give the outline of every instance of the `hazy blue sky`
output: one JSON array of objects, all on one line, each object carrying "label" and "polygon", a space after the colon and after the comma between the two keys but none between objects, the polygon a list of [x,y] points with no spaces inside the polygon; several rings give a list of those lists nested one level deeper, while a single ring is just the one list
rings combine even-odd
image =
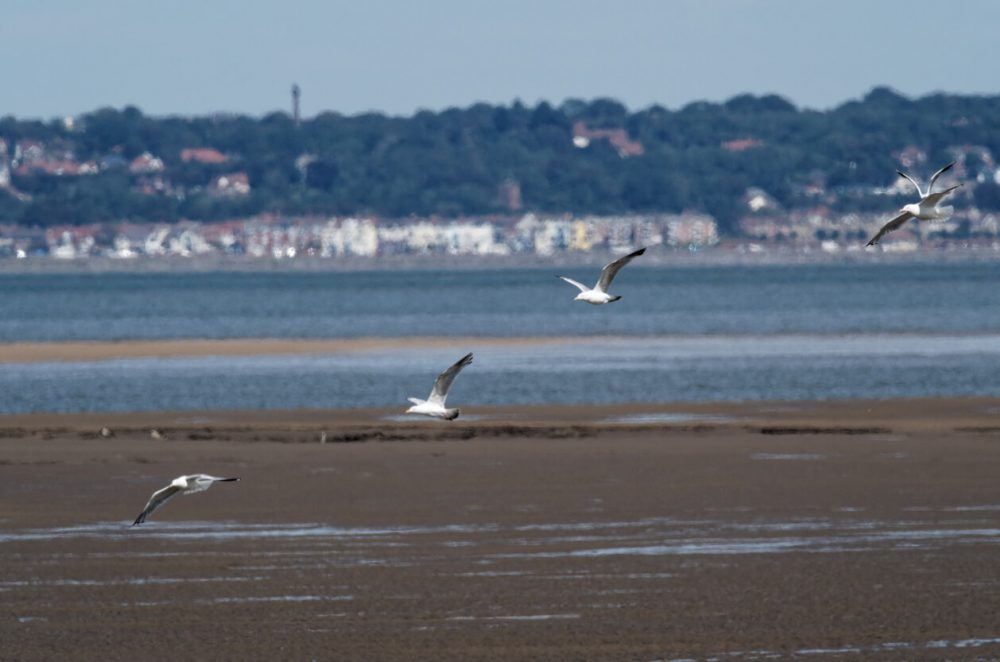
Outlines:
[{"label": "hazy blue sky", "polygon": [[914,97],[935,91],[1000,94],[1000,1],[974,0],[946,3],[918,0],[626,0],[599,2],[580,0],[422,0],[417,2],[302,0],[277,2],[186,0],[139,2],[132,0],[6,0],[0,20],[0,115],[46,118],[132,104],[153,115],[233,111],[256,115],[290,107],[289,90],[294,80],[301,85],[304,116],[330,109],[349,114],[372,110],[395,114],[488,102],[560,102],[568,97],[615,96],[634,110],[658,103],[674,109],[694,100],[723,100],[740,93],[778,93],[803,107],[826,108],[863,95],[875,85],[886,84]]}]

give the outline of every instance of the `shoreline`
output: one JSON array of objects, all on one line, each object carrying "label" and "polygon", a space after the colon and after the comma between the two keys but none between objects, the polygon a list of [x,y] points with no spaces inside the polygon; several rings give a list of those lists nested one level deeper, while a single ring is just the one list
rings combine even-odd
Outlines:
[{"label": "shoreline", "polygon": [[319,354],[335,354],[396,349],[440,348],[461,345],[515,346],[583,342],[593,342],[595,337],[568,338],[557,336],[488,337],[469,337],[411,336],[407,337],[369,337],[326,339],[266,338],[132,340],[114,341],[40,341],[0,343],[0,363],[75,362],[138,358],[159,358],[225,356],[261,356]]},{"label": "shoreline", "polygon": [[405,407],[342,409],[213,410],[0,414],[0,430],[32,432],[84,432],[93,437],[104,426],[118,434],[147,433],[153,428],[183,432],[211,429],[216,433],[265,430],[306,433],[346,431],[363,434],[357,439],[345,438],[340,441],[405,439],[438,434],[468,438],[479,436],[518,434],[529,436],[551,430],[601,431],[634,429],[655,430],[725,430],[768,429],[767,434],[859,435],[905,431],[971,431],[1000,434],[1000,397],[979,396],[930,398],[821,400],[817,401],[776,401],[633,403],[600,405],[524,405],[463,407],[463,418],[450,422],[403,414]]},{"label": "shoreline", "polygon": [[[623,334],[582,335],[462,336],[369,336],[330,338],[265,337],[261,338],[175,338],[108,340],[40,340],[0,342],[0,364],[13,364],[93,362],[144,358],[157,359],[211,357],[265,357],[315,355],[332,355],[387,351],[407,351],[461,347],[471,350],[497,348],[593,345],[604,343],[667,342],[688,343],[695,339],[727,338],[727,334],[670,333],[633,335]],[[790,339],[862,338],[879,339],[886,334],[873,332],[835,333],[803,333],[770,334],[748,334],[743,338],[762,339],[781,336]],[[895,333],[900,338],[996,338],[997,334],[985,330],[953,333]]]},{"label": "shoreline", "polygon": [[[443,255],[439,254],[378,256],[374,258],[343,256],[333,258],[305,257],[279,259],[263,257],[216,255],[197,257],[155,257],[140,259],[97,257],[70,259],[39,257],[0,259],[0,275],[38,275],[128,273],[283,272],[338,273],[376,271],[427,271],[558,268],[581,266],[601,266],[618,255],[610,251],[597,250],[589,252],[568,252],[550,255]],[[643,259],[644,266],[689,268],[839,265],[843,264],[914,264],[991,263],[1000,261],[1000,250],[959,246],[898,253],[858,251],[823,252],[818,247],[807,251],[789,247],[778,247],[759,252],[712,249],[694,252],[674,249],[647,252]]]}]

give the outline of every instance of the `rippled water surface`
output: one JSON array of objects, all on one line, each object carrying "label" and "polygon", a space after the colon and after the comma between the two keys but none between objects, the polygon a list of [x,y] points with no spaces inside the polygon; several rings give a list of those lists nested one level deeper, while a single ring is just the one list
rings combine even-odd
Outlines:
[{"label": "rippled water surface", "polygon": [[[315,338],[488,335],[495,336],[830,334],[853,333],[1000,333],[1000,263],[973,264],[737,266],[654,268],[635,262],[619,274],[612,289],[624,298],[613,305],[595,307],[572,301],[576,289],[554,278],[554,270],[542,269],[354,272],[350,273],[274,273],[0,275],[5,314],[0,318],[0,341],[33,340],[171,338]],[[597,268],[562,269],[558,271],[588,283],[596,280]]]}]

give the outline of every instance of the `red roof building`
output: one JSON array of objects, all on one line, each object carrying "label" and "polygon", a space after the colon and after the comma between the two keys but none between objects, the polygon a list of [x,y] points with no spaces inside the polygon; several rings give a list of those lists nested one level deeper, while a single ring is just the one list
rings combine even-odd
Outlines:
[{"label": "red roof building", "polygon": [[723,142],[721,146],[728,151],[733,152],[741,152],[750,149],[759,147],[764,144],[761,140],[754,138],[741,138]]},{"label": "red roof building", "polygon": [[228,161],[228,157],[217,150],[213,148],[186,148],[181,151],[181,160],[186,163],[192,161],[205,164],[221,164]]},{"label": "red roof building", "polygon": [[577,121],[573,127],[573,144],[580,148],[587,147],[592,140],[605,140],[616,149],[620,157],[625,158],[642,155],[644,151],[643,145],[636,141],[631,140],[625,130],[620,128],[606,129],[590,129],[584,121]]}]

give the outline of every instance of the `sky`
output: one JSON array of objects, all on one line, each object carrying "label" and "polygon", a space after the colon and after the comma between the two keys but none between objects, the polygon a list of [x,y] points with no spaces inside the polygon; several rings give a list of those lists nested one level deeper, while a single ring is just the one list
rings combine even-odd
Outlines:
[{"label": "sky", "polygon": [[517,0],[423,0],[416,2],[313,0],[256,1],[6,0],[0,29],[0,114],[48,119],[92,111],[101,107],[135,105],[148,115],[201,115],[226,111],[258,116],[277,110],[290,111],[291,84],[300,84],[303,117],[331,110],[349,115],[371,111],[397,115],[484,102],[502,104],[612,97],[637,110],[656,104],[675,109],[699,100],[722,101],[742,93],[779,94],[801,107],[826,109],[863,96],[875,86],[887,85],[912,98],[934,92],[1000,94],[1000,1],[978,0],[944,3],[921,0]]}]

